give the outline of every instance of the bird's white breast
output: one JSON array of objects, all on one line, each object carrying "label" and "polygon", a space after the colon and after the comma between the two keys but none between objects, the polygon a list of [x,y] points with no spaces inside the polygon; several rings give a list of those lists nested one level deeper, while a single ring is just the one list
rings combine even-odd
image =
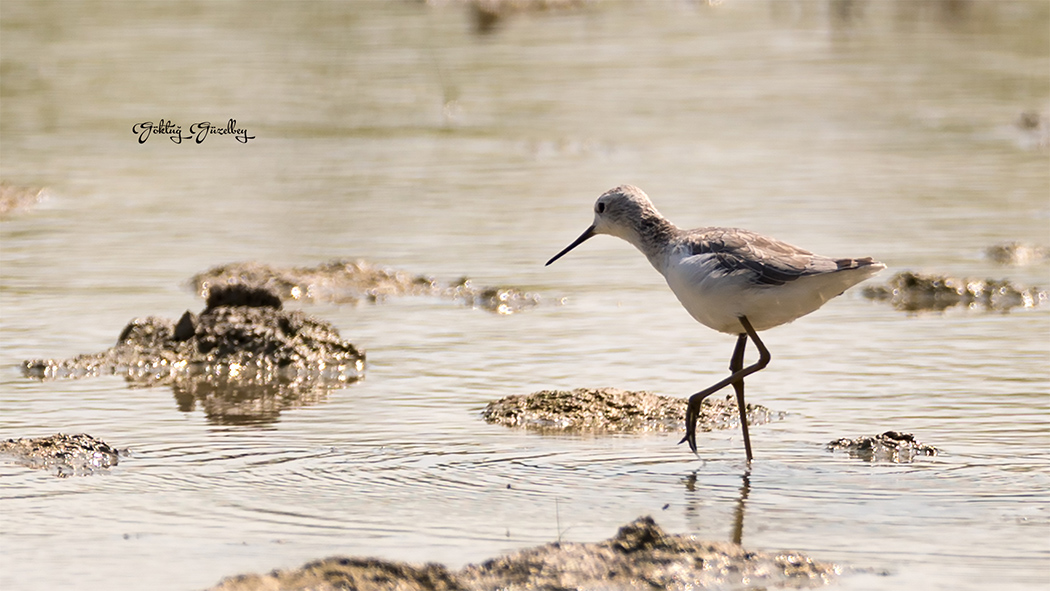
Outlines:
[{"label": "bird's white breast", "polygon": [[714,253],[688,256],[673,252],[669,256],[663,273],[668,285],[683,306],[693,318],[704,325],[717,331],[736,334],[743,331],[738,319],[748,307],[741,301],[743,294],[750,290],[748,279],[741,274],[727,274],[720,267]]},{"label": "bird's white breast", "polygon": [[707,327],[729,334],[739,334],[744,331],[738,317],[746,315],[757,332],[787,323],[816,310],[829,300],[871,274],[869,269],[841,271],[803,276],[781,285],[766,285],[755,282],[755,272],[745,268],[726,272],[714,254],[689,255],[676,249],[668,254],[664,269],[660,269],[672,291],[692,317]]}]

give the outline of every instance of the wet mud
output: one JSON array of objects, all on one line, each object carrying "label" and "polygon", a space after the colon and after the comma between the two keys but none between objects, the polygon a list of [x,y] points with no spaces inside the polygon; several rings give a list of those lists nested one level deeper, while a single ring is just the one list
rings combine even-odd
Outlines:
[{"label": "wet mud", "polygon": [[0,441],[0,457],[8,458],[15,463],[29,468],[46,470],[58,477],[83,476],[91,475],[117,465],[121,455],[127,455],[127,450],[118,450],[101,440],[86,434],[68,435],[59,433],[48,437],[11,439]]},{"label": "wet mud", "polygon": [[278,267],[255,262],[233,263],[212,268],[191,278],[192,288],[205,299],[216,286],[241,285],[263,289],[276,293],[281,300],[303,300],[343,304],[376,303],[397,297],[419,296],[445,299],[473,308],[504,315],[522,312],[539,304],[540,296],[509,287],[488,287],[476,286],[467,278],[446,282],[428,276],[412,274],[362,261],[334,260],[312,267]]},{"label": "wet mud", "polygon": [[923,274],[906,271],[895,274],[885,285],[868,286],[862,290],[862,294],[869,299],[890,303],[895,309],[908,312],[931,311],[942,311],[958,306],[989,311],[1006,311],[1016,308],[1030,308],[1045,304],[1048,297],[1047,292],[1036,287],[1025,287],[1016,285],[1007,280],[955,278],[941,275]]},{"label": "wet mud", "polygon": [[917,457],[938,455],[939,450],[931,445],[924,444],[916,440],[912,434],[893,431],[887,431],[881,434],[873,436],[859,437],[854,439],[844,438],[833,441],[827,444],[828,451],[845,451],[850,457],[872,462],[910,463]]},{"label": "wet mud", "polygon": [[650,517],[642,517],[624,526],[610,539],[596,543],[551,543],[499,557],[454,572],[437,563],[418,566],[369,558],[332,557],[309,563],[296,570],[276,571],[263,575],[242,575],[224,579],[210,591],[290,591],[352,589],[363,591],[467,590],[474,591],[517,591],[582,589],[623,590],[649,589],[678,590],[705,588],[810,588],[824,585],[835,579],[840,569],[833,564],[817,562],[799,552],[772,552],[750,551],[732,543],[703,541],[687,536],[666,534]]},{"label": "wet mud", "polygon": [[223,424],[271,423],[284,408],[308,405],[325,397],[329,391],[363,378],[365,354],[349,342],[342,339],[334,325],[298,311],[283,310],[278,296],[265,290],[233,285],[211,289],[206,307],[199,315],[187,312],[177,321],[156,317],[134,318],[122,331],[115,346],[98,353],[81,355],[68,359],[27,360],[21,365],[24,377],[43,380],[111,375],[123,376],[132,387],[172,385],[180,408],[187,411],[201,405],[211,421]]},{"label": "wet mud", "polygon": [[12,216],[25,211],[31,209],[44,199],[46,194],[45,189],[38,187],[24,187],[0,183],[0,221],[8,219]]},{"label": "wet mud", "polygon": [[[628,391],[612,388],[580,388],[570,391],[545,390],[526,395],[511,395],[488,404],[481,414],[487,422],[545,432],[609,433],[660,432],[678,431],[684,429],[688,399],[664,396],[642,391]],[[702,431],[739,427],[739,413],[735,399],[719,399],[707,398],[702,406],[697,428]],[[748,425],[755,425],[781,419],[784,415],[759,405],[747,404]]]},{"label": "wet mud", "polygon": [[152,316],[133,319],[122,331],[115,346],[99,353],[82,355],[62,360],[30,360],[23,363],[23,373],[28,377],[46,379],[120,374],[139,386],[168,383],[182,376],[213,375],[246,382],[315,377],[345,381],[359,378],[363,371],[365,355],[350,343],[341,339],[336,328],[329,323],[298,311],[284,311],[275,295],[264,290],[235,286],[225,286],[211,291],[205,310],[198,315],[187,312],[177,321]]}]

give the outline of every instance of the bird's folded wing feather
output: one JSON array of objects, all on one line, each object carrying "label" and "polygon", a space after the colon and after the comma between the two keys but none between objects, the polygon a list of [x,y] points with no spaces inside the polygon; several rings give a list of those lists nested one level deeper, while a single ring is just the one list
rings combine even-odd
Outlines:
[{"label": "bird's folded wing feather", "polygon": [[834,259],[818,255],[778,240],[745,230],[729,228],[717,228],[691,232],[685,241],[690,255],[711,258],[716,268],[726,274],[745,274],[754,285],[779,286],[806,276],[837,271],[840,267]]}]

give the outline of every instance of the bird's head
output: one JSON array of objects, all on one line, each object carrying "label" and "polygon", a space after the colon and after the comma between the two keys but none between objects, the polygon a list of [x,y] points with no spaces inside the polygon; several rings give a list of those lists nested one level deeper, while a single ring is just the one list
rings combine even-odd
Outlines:
[{"label": "bird's head", "polygon": [[588,239],[596,235],[603,234],[615,236],[637,245],[639,241],[639,225],[641,221],[661,217],[646,194],[639,188],[629,185],[621,185],[606,192],[597,199],[594,206],[594,219],[592,225],[586,230],[572,243],[548,261],[545,265],[549,265]]}]

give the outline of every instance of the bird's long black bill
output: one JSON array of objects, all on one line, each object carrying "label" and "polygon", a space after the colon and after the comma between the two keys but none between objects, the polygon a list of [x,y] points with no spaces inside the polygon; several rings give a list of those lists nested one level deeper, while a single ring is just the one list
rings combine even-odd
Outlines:
[{"label": "bird's long black bill", "polygon": [[588,239],[596,235],[594,226],[592,225],[572,243],[549,260],[544,266],[548,266]]}]

